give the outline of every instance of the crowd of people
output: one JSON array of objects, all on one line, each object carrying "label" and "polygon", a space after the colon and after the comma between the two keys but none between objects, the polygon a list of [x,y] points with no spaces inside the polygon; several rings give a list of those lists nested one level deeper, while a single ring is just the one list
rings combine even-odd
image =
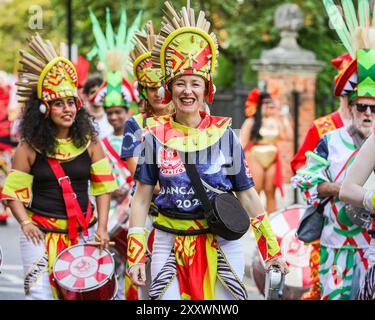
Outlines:
[{"label": "crowd of people", "polygon": [[[58,262],[66,250],[81,246],[83,255],[97,254],[89,246],[99,247],[99,255],[113,248],[114,240],[125,244],[116,248],[113,266],[116,282],[111,299],[212,300],[247,300],[248,293],[243,281],[245,272],[244,249],[240,239],[250,228],[267,273],[275,268],[287,276],[289,265],[271,226],[269,216],[278,209],[276,189],[283,195],[282,152],[279,142],[294,139],[289,113],[282,109],[275,93],[269,92],[265,83],[250,91],[245,106],[245,119],[238,137],[231,127],[231,118],[213,114],[210,109],[216,90],[213,79],[219,53],[219,45],[204,12],[195,12],[189,1],[180,9],[167,0],[163,8],[162,26],[158,33],[151,20],[142,25],[139,14],[129,29],[126,25],[126,11],[122,10],[118,34],[113,31],[108,10],[106,20],[108,32],[103,32],[95,15],[90,13],[96,44],[93,53],[99,60],[101,74],[93,74],[81,85],[74,63],[57,53],[51,41],[45,40],[37,33],[28,40],[29,51],[20,50],[22,70],[18,72],[17,95],[20,112],[16,122],[8,111],[10,86],[0,80],[0,177],[1,188],[0,223],[5,224],[11,213],[20,225],[20,247],[24,273],[25,299],[62,299],[67,297],[66,291],[85,292],[97,289],[103,279],[104,267],[92,286],[78,277],[91,269],[87,260],[80,260],[69,270],[62,270]],[[290,162],[293,173],[291,184],[300,190],[306,206],[323,206],[324,222],[319,240],[303,245],[311,247],[310,259],[311,287],[300,298],[304,300],[372,300],[375,294],[374,265],[375,261],[374,240],[375,189],[365,185],[375,166],[369,155],[375,148],[375,76],[371,73],[375,64],[370,1],[362,1],[358,11],[351,5],[341,12],[332,0],[324,0],[325,8],[347,52],[331,61],[338,70],[334,93],[340,100],[339,110],[314,120],[298,152]],[[114,230],[124,230],[120,237],[113,239]],[[358,16],[356,23],[348,23],[349,17]],[[258,195],[264,192],[265,202]],[[62,286],[58,279],[67,279]]]}]

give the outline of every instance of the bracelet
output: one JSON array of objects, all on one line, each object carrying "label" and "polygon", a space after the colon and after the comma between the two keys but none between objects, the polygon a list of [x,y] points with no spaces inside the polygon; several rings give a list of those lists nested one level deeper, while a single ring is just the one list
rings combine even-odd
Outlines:
[{"label": "bracelet", "polygon": [[24,228],[24,226],[29,224],[33,222],[30,220],[25,220],[20,223],[22,229],[23,226]]}]

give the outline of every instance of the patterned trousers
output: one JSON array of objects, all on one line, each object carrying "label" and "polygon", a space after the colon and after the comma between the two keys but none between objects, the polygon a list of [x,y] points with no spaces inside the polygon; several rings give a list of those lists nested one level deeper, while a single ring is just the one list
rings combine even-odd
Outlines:
[{"label": "patterned trousers", "polygon": [[335,248],[329,248],[321,245],[319,275],[322,298],[322,300],[354,300],[357,298],[361,282],[362,282],[368,267],[367,259],[364,256],[364,250],[348,247],[344,247],[339,249]]}]

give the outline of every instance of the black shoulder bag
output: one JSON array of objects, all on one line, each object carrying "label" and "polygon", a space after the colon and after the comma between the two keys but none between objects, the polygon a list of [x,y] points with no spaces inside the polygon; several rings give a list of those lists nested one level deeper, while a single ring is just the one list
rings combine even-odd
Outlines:
[{"label": "black shoulder bag", "polygon": [[203,206],[204,216],[212,233],[216,234],[227,240],[236,240],[240,238],[249,230],[250,224],[250,218],[238,199],[231,193],[226,192],[219,194],[211,201],[209,200],[195,165],[191,163],[186,163],[189,161],[184,161],[186,172],[189,177],[198,196]]},{"label": "black shoulder bag", "polygon": [[[325,205],[334,197],[329,197],[321,202],[318,206],[309,206],[305,211],[299,223],[296,233],[296,237],[300,240],[306,243],[310,243],[320,238],[324,225],[325,218],[323,214]],[[336,177],[333,182],[336,182],[343,172],[349,162],[355,155],[359,151],[360,145],[350,156],[345,163]]]},{"label": "black shoulder bag", "polygon": [[310,243],[320,238],[324,224],[325,217],[324,217],[323,213],[325,205],[333,198],[331,197],[321,202],[318,206],[311,206],[307,207],[299,223],[296,233],[296,237],[301,241],[306,243]]}]

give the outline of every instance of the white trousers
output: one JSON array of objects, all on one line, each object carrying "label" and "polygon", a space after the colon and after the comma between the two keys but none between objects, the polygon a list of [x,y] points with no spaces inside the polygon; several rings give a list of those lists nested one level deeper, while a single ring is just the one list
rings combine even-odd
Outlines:
[{"label": "white trousers", "polygon": [[[37,245],[35,245],[32,241],[27,239],[20,228],[20,244],[21,256],[23,265],[24,273],[25,277],[29,272],[36,262],[40,260],[46,252],[45,245],[44,240]],[[28,294],[24,295],[26,300],[54,300],[52,292],[51,285],[49,279],[49,272],[47,267],[44,272],[40,275],[38,279],[31,287]],[[88,240],[93,240],[94,231],[94,227],[90,227],[88,231],[89,235]],[[87,238],[85,240],[80,232],[79,244],[84,243]]]},{"label": "white trousers", "polygon": [[375,265],[375,240],[373,237],[370,242],[370,244],[368,248],[365,253],[365,256],[368,260],[368,266],[369,268]]},{"label": "white trousers", "polygon": [[[175,235],[159,230],[155,230],[155,235],[151,263],[151,275],[152,281],[156,277],[166,262],[170,254],[173,247]],[[232,269],[240,280],[242,281],[244,276],[244,269],[245,267],[244,256],[240,240],[228,241],[218,236],[217,237],[218,245],[220,246],[224,254]],[[178,279],[175,277],[161,299],[164,300],[181,300]],[[217,278],[215,290],[215,300],[234,300],[234,297],[224,288],[219,279]]]}]

